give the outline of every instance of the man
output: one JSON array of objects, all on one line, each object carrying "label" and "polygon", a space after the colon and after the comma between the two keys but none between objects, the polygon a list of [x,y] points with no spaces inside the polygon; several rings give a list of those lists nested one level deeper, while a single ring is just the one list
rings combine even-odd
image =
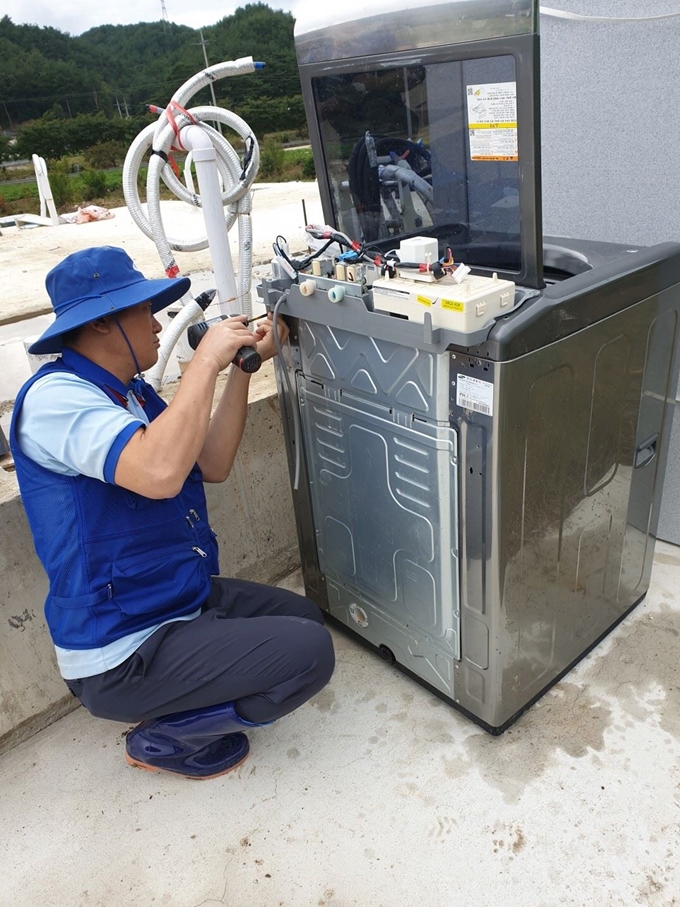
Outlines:
[{"label": "man", "polygon": [[[240,346],[254,346],[265,361],[276,354],[271,321],[261,322],[253,335],[239,316],[209,327],[168,406],[139,375],[157,361],[160,326],[154,314],[186,293],[189,279],[145,279],[122,248],[90,248],[70,255],[47,275],[46,285],[57,318],[28,351],[62,355],[42,368],[19,390],[9,437],[23,499],[37,552],[50,580],[45,610],[61,673],[70,689],[94,716],[127,722],[142,722],[126,736],[126,759],[131,765],[198,778],[214,777],[236,768],[248,755],[249,745],[243,729],[268,724],[298,707],[327,683],[334,668],[333,647],[318,608],[306,598],[272,587],[219,577],[216,537],[209,525],[202,482],[224,482],[232,468],[246,419],[249,376],[233,366],[212,419],[211,410],[217,375],[229,366]],[[283,342],[288,329],[281,323],[278,334]]]}]

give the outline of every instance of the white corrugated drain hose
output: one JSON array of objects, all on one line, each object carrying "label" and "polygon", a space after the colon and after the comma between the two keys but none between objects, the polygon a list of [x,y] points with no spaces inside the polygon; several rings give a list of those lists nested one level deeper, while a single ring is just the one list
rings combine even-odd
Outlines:
[{"label": "white corrugated drain hose", "polygon": [[[202,207],[201,196],[188,190],[175,174],[167,160],[180,129],[195,124],[208,136],[216,151],[216,163],[224,188],[220,198],[225,211],[225,232],[238,222],[239,240],[239,263],[237,289],[234,311],[250,315],[252,311],[250,294],[252,257],[251,196],[250,189],[259,169],[259,147],[256,137],[246,122],[234,113],[221,108],[205,106],[188,109],[187,105],[198,91],[221,78],[255,72],[265,66],[249,57],[218,64],[196,74],[181,86],[157,121],[141,131],[129,148],[123,168],[123,192],[132,218],[145,235],[154,241],[167,276],[179,276],[179,270],[172,251],[196,251],[210,247],[210,236],[202,235],[197,238],[171,237],[167,235],[160,211],[160,179],[181,200],[196,207]],[[162,335],[158,361],[144,378],[158,390],[170,355],[179,340],[182,358],[191,358],[188,345],[180,341],[187,327],[202,317],[202,311],[189,294],[181,299],[183,307]],[[205,120],[223,124],[237,133],[244,141],[246,150],[243,164],[230,142]],[[139,170],[151,149],[146,185],[146,212],[139,195],[138,186]],[[167,112],[172,111],[173,125]]]}]

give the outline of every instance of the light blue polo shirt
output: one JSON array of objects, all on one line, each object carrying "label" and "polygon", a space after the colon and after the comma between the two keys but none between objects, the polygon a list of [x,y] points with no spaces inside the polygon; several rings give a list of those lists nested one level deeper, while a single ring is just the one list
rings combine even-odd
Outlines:
[{"label": "light blue polo shirt", "polygon": [[[127,408],[117,404],[101,389],[76,375],[58,371],[40,379],[27,391],[17,428],[18,442],[23,452],[43,468],[64,475],[83,475],[113,484],[113,478],[120,453],[133,434],[141,427],[149,424],[149,419],[131,389],[127,396]],[[55,646],[59,668],[64,679],[71,680],[100,674],[122,663],[159,627],[176,620],[192,620],[200,614],[200,609],[192,614],[164,622],[121,638],[101,648],[82,650],[70,650]]]}]

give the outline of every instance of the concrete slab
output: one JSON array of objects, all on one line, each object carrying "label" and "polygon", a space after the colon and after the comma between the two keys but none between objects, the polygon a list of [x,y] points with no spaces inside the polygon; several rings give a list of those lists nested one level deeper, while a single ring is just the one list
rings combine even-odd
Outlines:
[{"label": "concrete slab", "polygon": [[[113,219],[80,225],[72,224],[32,229],[4,228],[0,237],[0,263],[5,291],[0,294],[0,425],[7,434],[12,402],[17,391],[31,373],[24,349],[24,340],[41,335],[54,318],[44,284],[47,272],[68,254],[88,246],[117,245],[125,248],[146,277],[163,277],[163,269],[154,243],[138,229],[127,208],[113,208]],[[306,247],[302,201],[309,221],[320,222],[323,218],[317,184],[313,182],[292,182],[288,183],[258,183],[253,188],[253,264],[257,266],[271,260],[273,239],[283,233],[293,250],[303,251]],[[160,204],[167,234],[187,240],[204,234],[202,212],[178,201],[165,201]],[[182,273],[192,278],[192,290],[195,294],[214,284],[209,250],[189,253],[177,252],[176,257]],[[238,268],[238,231],[236,227],[229,234],[234,264]],[[168,380],[177,378],[179,371],[174,356],[165,375]]]},{"label": "concrete slab", "polygon": [[[2,271],[4,291],[0,295],[0,325],[52,312],[44,285],[45,274],[69,253],[89,246],[104,245],[117,245],[126,249],[142,271],[150,278],[164,276],[163,269],[154,243],[139,230],[126,207],[111,209],[115,216],[111,219],[85,224],[67,224],[56,227],[37,227],[33,229],[3,228],[0,244],[0,267]],[[322,217],[318,188],[316,182],[291,182],[287,183],[259,183],[253,186],[254,193],[252,217],[253,231],[253,264],[264,263],[272,258],[271,244],[278,233],[283,233],[293,248],[305,248],[302,200],[304,200],[308,219],[318,222]],[[186,241],[205,234],[202,212],[179,201],[163,201],[161,210],[166,233]],[[176,257],[182,273],[187,275],[212,266],[208,249],[196,252],[177,252]],[[229,233],[235,267],[238,263],[237,246],[237,227]]]},{"label": "concrete slab", "polygon": [[1,903],[18,907],[121,907],[131,905],[262,907],[456,907],[513,907],[677,905],[680,888],[680,675],[678,664],[680,554],[677,547],[658,545],[651,589],[646,601],[585,661],[501,738],[491,738],[441,701],[342,633],[334,632],[339,666],[329,686],[293,715],[251,734],[252,755],[234,775],[199,784],[129,769],[122,758],[124,725],[93,719],[81,708],[0,758],[0,820],[3,830]]}]

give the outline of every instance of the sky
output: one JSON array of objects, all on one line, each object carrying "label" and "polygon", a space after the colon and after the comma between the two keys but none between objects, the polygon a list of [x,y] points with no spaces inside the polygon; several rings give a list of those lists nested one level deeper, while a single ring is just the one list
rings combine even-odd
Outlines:
[{"label": "sky", "polygon": [[[117,0],[113,4],[95,3],[88,0],[4,0],[0,5],[0,15],[8,15],[15,24],[35,24],[41,26],[50,26],[75,36],[91,28],[106,24],[130,24],[162,20],[162,0]],[[245,6],[249,0],[198,0],[191,2],[185,0],[164,0],[168,18],[172,22],[196,29],[210,25],[231,14],[240,6]],[[294,12],[302,0],[269,0],[268,5],[273,8]]]}]

